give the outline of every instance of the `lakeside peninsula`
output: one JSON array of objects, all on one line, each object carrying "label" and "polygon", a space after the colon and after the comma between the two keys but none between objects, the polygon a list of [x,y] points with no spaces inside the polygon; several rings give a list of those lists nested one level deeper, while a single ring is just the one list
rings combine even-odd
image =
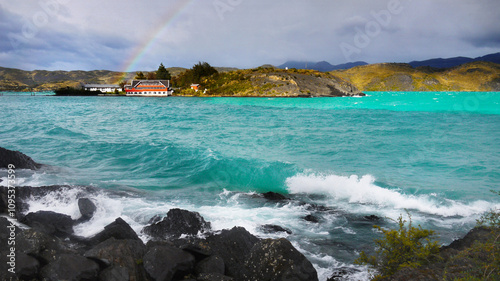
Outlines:
[{"label": "lakeside peninsula", "polygon": [[[393,63],[374,64],[358,66],[347,69],[324,72],[308,69],[282,69],[267,65],[258,68],[241,70],[230,68],[209,67],[214,70],[208,74],[194,75],[190,74],[197,65],[192,69],[178,68],[166,68],[172,80],[175,96],[224,97],[317,97],[340,96],[362,96],[364,91],[500,91],[500,64],[489,62],[476,61],[448,68],[437,68],[422,66],[414,67],[409,64]],[[119,84],[123,87],[129,81],[133,80],[140,73],[147,79],[154,77],[156,72],[150,72],[125,73],[102,70],[88,71],[45,71],[41,70],[27,71],[0,67],[0,91],[53,91],[57,89],[72,88],[81,88],[83,84],[91,83],[96,84]],[[199,84],[199,90],[190,89],[190,84]]]}]

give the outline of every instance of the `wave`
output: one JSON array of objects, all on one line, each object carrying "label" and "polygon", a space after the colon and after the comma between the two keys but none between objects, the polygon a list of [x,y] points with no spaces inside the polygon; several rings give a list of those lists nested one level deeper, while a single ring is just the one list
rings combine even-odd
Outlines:
[{"label": "wave", "polygon": [[376,184],[376,179],[370,175],[366,175],[359,177],[356,175],[347,176],[311,174],[298,174],[287,179],[286,184],[290,193],[295,194],[305,193],[308,194],[320,194],[329,196],[332,199],[346,203],[350,205],[354,204],[362,206],[374,206],[369,209],[402,209],[415,210],[419,212],[446,217],[458,216],[465,217],[479,214],[500,206],[486,201],[480,200],[468,203],[461,202],[449,199],[438,198],[436,194],[425,194],[421,195],[411,194],[406,194],[400,190],[381,187]]}]

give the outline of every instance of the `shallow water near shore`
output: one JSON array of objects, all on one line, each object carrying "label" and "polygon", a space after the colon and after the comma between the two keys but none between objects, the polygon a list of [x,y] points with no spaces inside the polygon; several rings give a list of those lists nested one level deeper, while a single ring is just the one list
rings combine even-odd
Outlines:
[{"label": "shallow water near shore", "polygon": [[[198,212],[218,230],[240,225],[259,237],[286,237],[312,261],[323,281],[335,270],[348,267],[354,274],[352,280],[368,279],[366,269],[352,264],[359,251],[371,249],[373,238],[379,237],[371,225],[395,226],[391,220],[408,211],[414,222],[438,232],[440,242],[446,244],[463,235],[475,225],[475,219],[491,208],[500,208],[500,199],[489,191],[500,189],[500,93],[426,92],[368,92],[368,97],[350,98],[185,98],[59,97],[3,94],[0,98],[1,111],[0,146],[25,153],[36,161],[48,165],[37,172],[17,170],[18,185],[36,186],[51,185],[92,185],[103,191],[88,195],[97,205],[97,213],[91,221],[75,228],[78,235],[90,236],[121,215],[138,233],[152,216],[165,213],[171,208],[181,208]],[[31,201],[30,211],[47,209],[78,217],[77,189],[68,190]],[[284,202],[269,202],[256,194],[268,191],[283,193],[294,200]],[[276,224],[291,230],[292,234],[265,234],[259,227],[265,224]],[[320,223],[304,221],[306,215],[315,215]],[[376,215],[382,220],[370,221],[364,217]]]}]

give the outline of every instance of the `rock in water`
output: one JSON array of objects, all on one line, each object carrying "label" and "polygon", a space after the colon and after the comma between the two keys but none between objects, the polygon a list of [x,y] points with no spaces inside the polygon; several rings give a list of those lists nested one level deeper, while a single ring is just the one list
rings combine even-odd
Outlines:
[{"label": "rock in water", "polygon": [[273,201],[280,201],[289,200],[284,195],[274,192],[265,192],[267,193],[263,193],[262,195],[265,199]]},{"label": "rock in water", "polygon": [[64,238],[70,236],[73,232],[73,226],[74,222],[70,216],[49,211],[39,211],[34,213],[30,213],[26,215],[22,222],[32,227],[40,230],[48,234],[53,235]]},{"label": "rock in water", "polygon": [[38,169],[43,165],[36,163],[33,159],[26,155],[18,151],[14,151],[10,150],[0,147],[0,168],[4,168],[8,169],[8,165],[11,164],[15,166],[15,169],[29,169],[34,170]]},{"label": "rock in water", "polygon": [[281,226],[269,224],[267,224],[259,227],[260,230],[265,233],[273,233],[284,232],[288,234],[292,234],[292,231],[289,229],[281,227]]},{"label": "rock in water", "polygon": [[110,238],[114,238],[118,240],[123,240],[128,239],[133,240],[137,240],[141,241],[135,232],[130,226],[130,225],[120,218],[117,218],[114,222],[106,226],[105,226],[104,230],[89,239],[89,244],[96,245]]},{"label": "rock in water", "polygon": [[167,237],[173,238],[177,238],[184,234],[189,235],[195,235],[200,232],[204,232],[210,229],[210,223],[206,222],[200,214],[196,212],[191,212],[186,210],[176,209],[171,209],[167,214],[167,216],[161,220],[151,225],[144,228],[145,233],[157,239],[163,239]]},{"label": "rock in water", "polygon": [[97,209],[95,205],[90,199],[86,198],[79,198],[78,203],[79,209],[82,216],[77,220],[77,223],[81,223],[90,220],[93,216],[96,210]]},{"label": "rock in water", "polygon": [[306,281],[317,281],[318,279],[316,270],[311,263],[307,260],[305,256],[296,250],[288,240],[283,238],[279,239],[265,239],[255,244],[245,264],[247,271],[243,280],[270,280],[283,281],[287,280]]}]

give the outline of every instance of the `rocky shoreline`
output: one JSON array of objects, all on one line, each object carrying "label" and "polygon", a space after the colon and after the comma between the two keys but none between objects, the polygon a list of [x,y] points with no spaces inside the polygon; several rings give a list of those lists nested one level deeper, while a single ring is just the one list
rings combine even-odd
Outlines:
[{"label": "rocky shoreline", "polygon": [[[179,209],[172,209],[164,216],[154,216],[144,231],[152,238],[145,245],[135,231],[122,218],[118,218],[94,236],[87,238],[76,236],[72,227],[91,219],[96,207],[88,198],[78,198],[78,205],[82,216],[74,221],[69,216],[51,211],[40,211],[23,215],[26,199],[65,187],[61,186],[49,186],[47,187],[17,187],[18,201],[15,220],[0,216],[0,227],[4,229],[15,228],[14,255],[3,244],[1,248],[1,275],[3,279],[20,280],[262,280],[318,280],[316,271],[311,263],[285,239],[259,239],[240,226],[217,232],[211,230],[209,223],[197,213]],[[1,187],[1,215],[7,216],[6,187]],[[8,241],[9,234],[2,230],[2,241]],[[11,265],[15,266],[15,274],[8,270]],[[13,258],[13,263],[9,266],[9,253]]]},{"label": "rocky shoreline", "polygon": [[[0,280],[189,280],[196,281],[236,280],[318,280],[317,272],[309,260],[286,239],[262,239],[253,235],[241,226],[214,232],[210,225],[199,213],[173,208],[166,213],[153,216],[139,234],[150,237],[145,244],[128,223],[119,217],[109,224],[100,232],[90,237],[82,237],[73,232],[73,227],[91,220],[94,216],[97,206],[86,195],[99,192],[98,188],[87,186],[69,186],[15,187],[15,205],[10,199],[9,187],[6,182],[0,182],[0,241],[7,241],[0,246]],[[468,270],[467,259],[455,258],[474,243],[491,239],[492,231],[485,228],[475,228],[464,237],[441,249],[440,261],[423,268],[405,268],[386,280],[441,280],[446,273],[448,277],[459,276],[463,270]],[[77,201],[80,217],[75,219],[54,210],[29,212],[28,201],[34,198],[41,198],[51,192],[78,189]],[[10,163],[21,169],[38,169],[43,166],[20,152],[0,148],[0,169],[8,169]],[[269,192],[255,196],[274,202],[288,202],[289,198],[281,194]],[[292,232],[278,225],[262,225],[261,229],[267,233]],[[327,281],[345,280],[352,272],[339,269]],[[318,218],[310,214],[302,219],[316,223]],[[451,260],[458,265],[452,271],[445,272]],[[377,216],[366,216],[366,221],[381,221]],[[317,209],[327,209],[323,206],[312,206]]]}]

